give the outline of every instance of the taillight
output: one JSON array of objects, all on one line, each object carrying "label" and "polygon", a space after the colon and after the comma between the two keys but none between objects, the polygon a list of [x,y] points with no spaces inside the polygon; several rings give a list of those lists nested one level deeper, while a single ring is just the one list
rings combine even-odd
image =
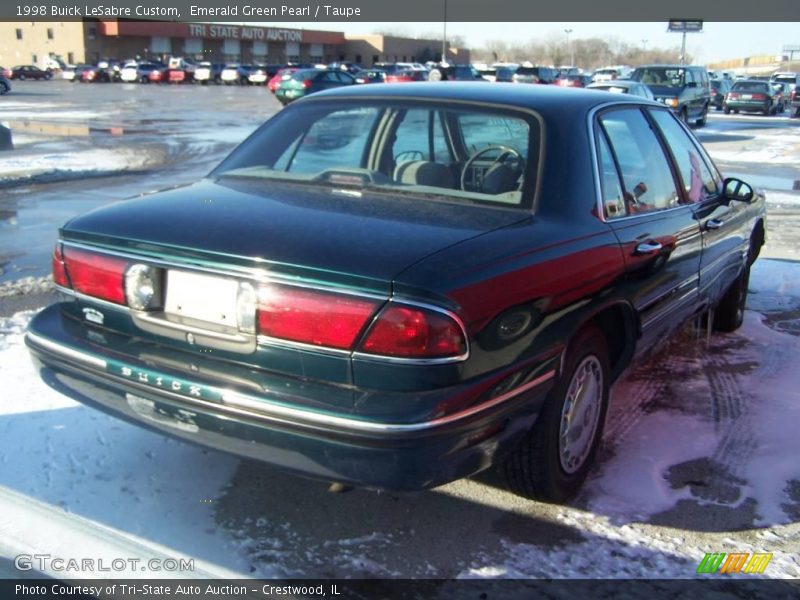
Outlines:
[{"label": "taillight", "polygon": [[765,94],[760,93],[756,93],[752,95],[752,99],[757,100],[765,100],[766,98]]},{"label": "taillight", "polygon": [[407,358],[438,358],[463,356],[466,352],[466,342],[463,331],[456,321],[445,314],[423,308],[393,304],[389,304],[377,317],[360,348],[364,353]]},{"label": "taillight", "polygon": [[728,95],[728,99],[738,99],[740,96],[740,94],[736,92],[729,92]]},{"label": "taillight", "polygon": [[790,97],[791,101],[795,101],[797,98],[797,90],[793,90],[791,93]]},{"label": "taillight", "polygon": [[308,88],[310,88],[313,82],[309,79],[307,79],[302,82],[303,87],[307,89]]},{"label": "taillight", "polygon": [[712,94],[716,94],[718,93],[718,89],[712,87],[711,90],[710,90]]},{"label": "taillight", "polygon": [[314,345],[343,349],[352,349],[361,331],[377,310],[380,301],[336,293],[275,285],[266,285],[259,288],[258,297],[257,320],[259,333],[270,337]]},{"label": "taillight", "polygon": [[61,248],[61,244],[57,243],[55,246],[52,258],[52,267],[53,279],[56,285],[63,287],[70,287],[66,272],[66,269]]},{"label": "taillight", "polygon": [[122,305],[126,304],[124,284],[125,273],[128,263],[125,259],[67,247],[63,251],[63,258],[68,276],[74,290],[86,295]]}]

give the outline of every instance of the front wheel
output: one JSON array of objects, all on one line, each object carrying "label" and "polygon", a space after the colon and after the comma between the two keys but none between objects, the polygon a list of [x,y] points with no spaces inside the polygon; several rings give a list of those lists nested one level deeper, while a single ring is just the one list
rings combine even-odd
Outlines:
[{"label": "front wheel", "polygon": [[732,332],[736,330],[741,326],[743,322],[748,290],[750,271],[750,266],[746,265],[740,275],[729,288],[724,295],[717,306],[714,315],[714,322],[713,326],[714,330],[722,332]]},{"label": "front wheel", "polygon": [[702,112],[700,116],[696,121],[696,126],[698,127],[702,127],[706,125],[708,112],[708,105],[705,105]]},{"label": "front wheel", "polygon": [[565,503],[577,494],[589,471],[601,438],[609,398],[609,363],[607,343],[602,333],[594,326],[581,331],[571,342],[567,354],[562,375],[548,395],[538,419],[503,465],[509,488],[520,496],[554,503]]}]

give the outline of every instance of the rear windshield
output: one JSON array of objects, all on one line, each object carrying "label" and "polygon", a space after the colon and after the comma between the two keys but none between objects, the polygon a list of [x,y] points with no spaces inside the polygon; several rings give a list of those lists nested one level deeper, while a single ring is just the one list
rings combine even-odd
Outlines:
[{"label": "rear windshield", "polygon": [[748,92],[760,92],[764,93],[768,91],[768,84],[761,82],[754,82],[746,81],[744,82],[737,82],[732,85],[731,91]]},{"label": "rear windshield", "polygon": [[291,184],[319,186],[358,195],[361,190],[396,195],[412,195],[424,200],[450,200],[523,207],[531,206],[539,167],[541,135],[539,118],[530,114],[492,109],[466,109],[462,106],[360,99],[356,102],[328,101],[305,102],[280,112],[257,131],[212,173],[212,177],[246,177]]},{"label": "rear windshield", "polygon": [[307,69],[303,70],[299,70],[295,71],[292,75],[292,79],[298,81],[302,81],[313,78],[316,74],[320,72],[320,71],[312,69]]}]

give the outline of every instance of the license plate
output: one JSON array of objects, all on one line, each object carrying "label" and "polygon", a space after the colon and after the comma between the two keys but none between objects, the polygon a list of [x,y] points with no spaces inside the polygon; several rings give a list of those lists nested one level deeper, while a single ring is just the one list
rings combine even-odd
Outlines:
[{"label": "license plate", "polygon": [[165,306],[166,313],[231,327],[237,327],[237,318],[236,314],[238,287],[238,282],[232,279],[174,270],[170,270],[167,274],[167,286]]},{"label": "license plate", "polygon": [[752,95],[750,94],[743,94],[741,99],[748,100],[752,99]]}]

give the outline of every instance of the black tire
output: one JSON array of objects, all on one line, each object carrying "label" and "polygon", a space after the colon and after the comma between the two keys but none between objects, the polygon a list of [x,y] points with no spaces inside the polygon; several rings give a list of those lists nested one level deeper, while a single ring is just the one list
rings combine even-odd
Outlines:
[{"label": "black tire", "polygon": [[[504,462],[503,468],[508,486],[513,492],[524,497],[559,504],[567,502],[577,494],[590,469],[601,438],[608,404],[610,371],[607,344],[603,334],[594,326],[581,331],[570,344],[564,364],[563,374],[550,392],[534,425]],[[567,419],[564,413],[568,398],[579,384],[578,377],[590,376],[588,388],[578,387],[577,391],[587,390],[600,396],[585,406],[591,409],[588,414],[581,414],[579,420],[590,421],[592,430],[581,455],[569,468],[564,465],[564,449],[561,443],[563,422]],[[583,396],[579,394],[579,404]]]},{"label": "black tire", "polygon": [[24,81],[26,79],[26,75],[22,74],[19,74],[17,78],[21,81]]},{"label": "black tire", "polygon": [[705,105],[702,112],[700,117],[697,119],[695,123],[697,127],[701,127],[705,126],[707,121],[708,109],[709,109],[708,105]]},{"label": "black tire", "polygon": [[679,117],[682,122],[688,126],[686,127],[690,126],[690,125],[687,108],[685,107],[681,109],[679,113]]},{"label": "black tire", "polygon": [[727,107],[726,106],[723,110],[724,114],[729,115],[731,111],[731,109]]},{"label": "black tire", "polygon": [[9,92],[9,86],[4,82],[0,81],[0,95],[4,95]]},{"label": "black tire", "polygon": [[733,110],[734,114],[739,114],[740,110],[739,112],[739,109],[735,109]]},{"label": "black tire", "polygon": [[750,272],[750,267],[748,263],[744,268],[742,272],[728,289],[715,309],[713,326],[714,330],[722,332],[732,332],[738,329],[742,325],[743,321],[748,289]]}]

